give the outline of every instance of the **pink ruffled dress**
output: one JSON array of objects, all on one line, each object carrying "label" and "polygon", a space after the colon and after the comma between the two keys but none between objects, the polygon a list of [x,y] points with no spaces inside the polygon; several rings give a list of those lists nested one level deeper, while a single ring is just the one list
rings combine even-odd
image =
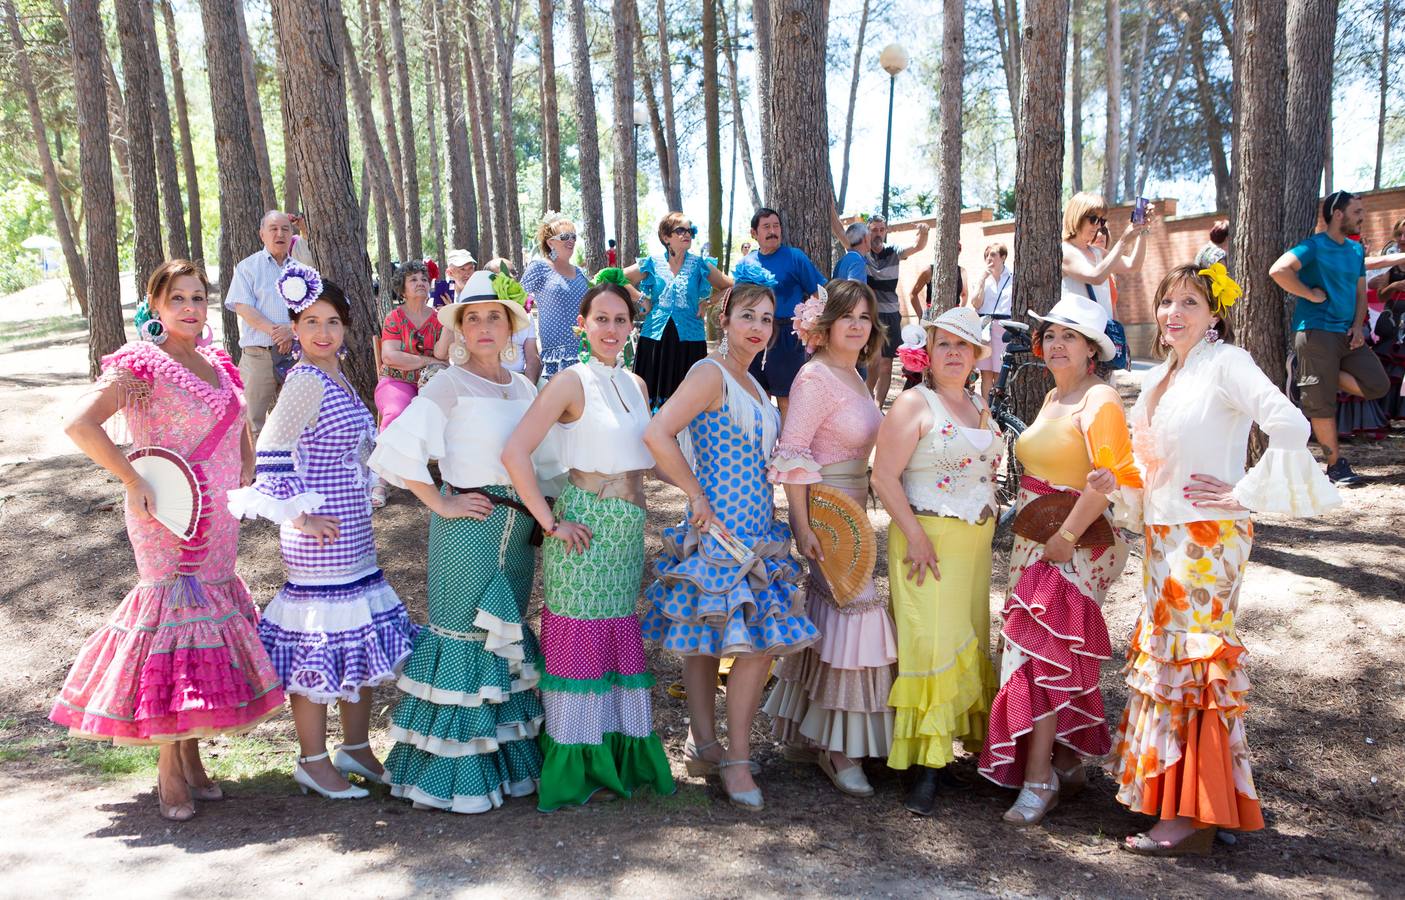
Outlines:
[{"label": "pink ruffled dress", "polygon": [[201,494],[201,514],[196,535],[186,542],[153,519],[125,521],[140,579],[104,626],[84,643],[49,716],[75,736],[127,744],[152,744],[246,730],[280,709],[284,698],[278,678],[257,634],[258,614],[245,584],[235,571],[239,523],[225,508],[224,495],[240,483],[240,437],[245,423],[245,408],[239,372],[223,349],[199,348],[219,375],[220,387],[214,388],[151,343],[132,342],[103,359],[99,389],[117,389],[135,446],[160,446],[176,452],[190,463]]},{"label": "pink ruffled dress", "polygon": [[[887,703],[894,679],[897,656],[896,631],[885,600],[877,596],[871,579],[856,598],[841,609],[835,602],[818,568],[811,565],[806,594],[806,613],[822,633],[819,642],[782,661],[778,681],[763,709],[773,718],[773,734],[788,743],[815,746],[854,758],[888,756],[893,740],[894,713]],[[826,484],[843,490],[862,502],[867,500],[867,464],[883,417],[870,397],[859,393],[822,362],[812,361],[803,367],[793,383],[785,423],[770,466],[770,480],[780,484]]]}]

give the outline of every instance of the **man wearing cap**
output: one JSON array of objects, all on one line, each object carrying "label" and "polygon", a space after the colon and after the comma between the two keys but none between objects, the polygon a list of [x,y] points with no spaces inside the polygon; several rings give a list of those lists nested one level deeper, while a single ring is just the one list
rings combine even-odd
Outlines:
[{"label": "man wearing cap", "polygon": [[467,249],[452,249],[445,255],[447,277],[452,284],[455,296],[461,293],[468,279],[477,269],[477,261]]},{"label": "man wearing cap", "polygon": [[275,373],[275,355],[285,356],[291,351],[293,336],[286,302],[277,289],[277,283],[289,259],[293,233],[289,217],[281,211],[269,210],[261,220],[259,236],[264,248],[236,264],[224,305],[239,316],[241,357],[239,364],[253,435],[256,439],[275,400],[279,383]]},{"label": "man wearing cap", "polygon": [[1365,482],[1340,455],[1336,422],[1337,393],[1339,389],[1368,400],[1380,399],[1389,389],[1389,378],[1375,353],[1366,345],[1364,331],[1367,308],[1364,248],[1348,236],[1359,231],[1365,215],[1361,199],[1346,191],[1336,191],[1323,200],[1322,217],[1326,227],[1283,254],[1271,267],[1270,275],[1283,290],[1297,298],[1293,314],[1294,348],[1297,359],[1300,405],[1326,455],[1328,477],[1335,485],[1355,486]]}]

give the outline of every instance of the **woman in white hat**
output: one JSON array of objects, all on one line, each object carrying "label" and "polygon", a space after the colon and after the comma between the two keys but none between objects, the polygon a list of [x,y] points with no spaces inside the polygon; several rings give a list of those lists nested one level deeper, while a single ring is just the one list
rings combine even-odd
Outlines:
[{"label": "woman in white hat", "polygon": [[[428,627],[420,630],[397,685],[405,693],[392,716],[391,735],[397,742],[384,764],[392,795],[412,800],[417,806],[467,813],[485,812],[503,804],[504,796],[532,795],[541,773],[541,757],[535,741],[544,711],[536,687],[541,667],[538,644],[525,618],[535,570],[532,517],[523,507],[499,458],[504,444],[537,394],[524,376],[509,372],[503,362],[515,352],[510,336],[527,322],[522,286],[508,277],[479,271],[468,277],[456,301],[437,310],[439,321],[452,336],[451,365],[433,377],[398,418],[380,436],[369,463],[386,481],[411,491],[430,511],[428,566]],[[443,484],[436,486],[427,463],[436,459]]]},{"label": "woman in white hat", "polygon": [[[1099,686],[1099,662],[1112,654],[1100,603],[1125,563],[1128,548],[1114,527],[1099,546],[1082,539],[1085,531],[1108,512],[1109,496],[1091,487],[1095,479],[1101,485],[1107,470],[1094,468],[1093,457],[1104,446],[1116,458],[1130,458],[1130,440],[1119,394],[1099,377],[1096,366],[1113,358],[1117,351],[1105,332],[1107,313],[1087,296],[1066,292],[1040,323],[1034,345],[1055,382],[1035,420],[1016,442],[1015,452],[1025,472],[1016,501],[1022,512],[1032,503],[1057,507],[1041,518],[1054,520],[1050,535],[1042,541],[1020,536],[1020,519],[1010,559],[1010,592],[1003,611],[1001,685],[992,706],[987,737],[978,765],[982,774],[999,785],[1023,788],[1004,818],[1014,825],[1036,825],[1061,799],[1069,799],[1087,784],[1081,758],[1104,756],[1111,748]],[[1059,509],[1055,494],[1072,494],[1071,509]]]},{"label": "woman in white hat", "polygon": [[898,638],[898,674],[887,700],[895,712],[894,737],[887,764],[896,770],[918,769],[904,804],[913,814],[932,815],[938,791],[938,771],[953,761],[953,740],[963,740],[976,749],[985,733],[986,719],[995,683],[989,656],[989,591],[992,540],[997,512],[994,483],[1004,453],[1000,432],[981,397],[969,389],[971,371],[991,350],[982,340],[981,316],[971,307],[955,307],[926,324],[924,383],[898,397],[880,429],[871,482],[892,518],[888,544],[891,605]]}]

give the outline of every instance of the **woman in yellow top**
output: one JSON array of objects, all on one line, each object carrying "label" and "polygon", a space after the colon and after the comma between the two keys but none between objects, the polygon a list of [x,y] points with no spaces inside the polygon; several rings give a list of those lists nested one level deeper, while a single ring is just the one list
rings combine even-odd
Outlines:
[{"label": "woman in yellow top", "polygon": [[1009,595],[1003,611],[1001,685],[992,706],[986,741],[978,763],[981,774],[1000,785],[1023,788],[1004,820],[1016,825],[1036,825],[1063,798],[1068,799],[1087,784],[1081,758],[1103,756],[1112,749],[1099,688],[1099,663],[1112,653],[1100,603],[1125,563],[1128,548],[1117,532],[1100,546],[1076,546],[1086,530],[1108,512],[1108,502],[1120,479],[1140,485],[1129,464],[1115,476],[1106,468],[1094,468],[1094,458],[1108,465],[1131,457],[1130,441],[1119,395],[1097,375],[1097,363],[1112,360],[1117,351],[1105,332],[1106,312],[1089,298],[1066,291],[1041,324],[1034,347],[1056,382],[1037,417],[1016,443],[1015,452],[1025,470],[1017,501],[1021,509],[1043,497],[1065,491],[1078,499],[1044,543],[1017,536],[1010,556]]}]

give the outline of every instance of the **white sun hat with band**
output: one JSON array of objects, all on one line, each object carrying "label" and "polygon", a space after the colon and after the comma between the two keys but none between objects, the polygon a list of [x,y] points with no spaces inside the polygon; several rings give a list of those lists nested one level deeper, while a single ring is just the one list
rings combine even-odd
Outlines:
[{"label": "white sun hat with band", "polygon": [[1091,298],[1069,291],[1063,291],[1059,300],[1046,315],[1029,314],[1039,321],[1071,328],[1084,336],[1098,347],[1098,360],[1105,362],[1110,361],[1117,356],[1117,348],[1106,333],[1108,318],[1103,308]]},{"label": "white sun hat with band", "polygon": [[936,318],[922,322],[924,328],[930,330],[936,329],[951,333],[974,346],[977,360],[988,358],[992,351],[984,335],[979,313],[974,308],[967,306],[957,306],[943,312]]},{"label": "white sun hat with band", "polygon": [[471,306],[489,304],[499,304],[506,310],[511,320],[511,330],[515,333],[529,327],[531,323],[523,302],[527,296],[524,288],[515,280],[504,274],[495,275],[480,269],[471,275],[453,302],[439,308],[437,313],[440,323],[452,329],[458,329],[460,320],[465,310]]}]

